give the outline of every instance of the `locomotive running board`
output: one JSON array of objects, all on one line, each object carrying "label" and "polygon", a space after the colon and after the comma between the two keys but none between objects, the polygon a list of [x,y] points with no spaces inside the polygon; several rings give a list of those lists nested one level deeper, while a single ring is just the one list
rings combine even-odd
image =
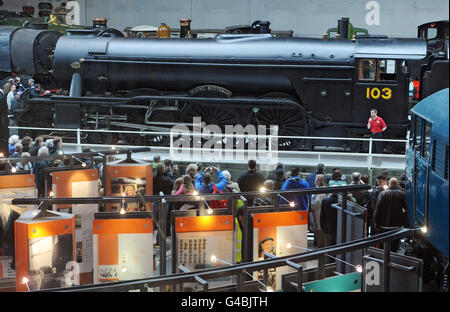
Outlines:
[{"label": "locomotive running board", "polygon": [[[290,109],[292,106],[296,107],[306,115],[317,126],[341,126],[348,127],[365,128],[365,124],[352,122],[326,121],[320,120],[312,116],[312,111],[310,111],[294,100],[283,98],[257,98],[233,97],[229,98],[207,97],[175,96],[170,95],[160,96],[147,95],[143,96],[137,96],[129,98],[107,97],[87,97],[53,96],[46,98],[35,98],[26,101],[37,104],[78,104],[82,106],[87,105],[92,108],[92,105],[112,107],[123,108],[148,109],[147,105],[135,105],[129,104],[138,100],[162,100],[187,101],[193,104],[207,103],[213,106],[223,104],[236,106],[237,108],[249,107],[253,108],[257,105],[265,106],[279,104],[284,104],[286,109]],[[408,128],[409,124],[388,124],[387,127],[393,127]],[[276,107],[279,109],[284,107]]]}]

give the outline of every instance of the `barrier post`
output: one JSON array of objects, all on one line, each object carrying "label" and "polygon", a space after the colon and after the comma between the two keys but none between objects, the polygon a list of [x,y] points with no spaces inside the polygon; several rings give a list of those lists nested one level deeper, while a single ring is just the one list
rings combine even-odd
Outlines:
[{"label": "barrier post", "polygon": [[165,210],[166,201],[164,198],[159,201],[158,200],[159,210],[158,231],[160,247],[160,274],[161,276],[166,275],[166,237],[165,233],[166,227],[166,217]]},{"label": "barrier post", "polygon": [[385,241],[384,243],[384,247],[383,268],[383,287],[384,292],[389,292],[390,286],[390,271],[391,261],[390,257],[391,245],[391,241]]},{"label": "barrier post", "polygon": [[81,143],[81,131],[78,127],[77,129],[77,146],[76,148],[77,152],[82,152]]}]

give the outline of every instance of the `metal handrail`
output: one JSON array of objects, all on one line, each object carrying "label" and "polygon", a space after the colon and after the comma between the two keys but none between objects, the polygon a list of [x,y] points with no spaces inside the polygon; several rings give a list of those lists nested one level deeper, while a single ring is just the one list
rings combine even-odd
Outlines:
[{"label": "metal handrail", "polygon": [[[295,264],[319,259],[328,255],[336,255],[370,247],[381,243],[388,244],[393,240],[401,238],[414,233],[416,229],[401,228],[400,229],[345,243],[338,246],[332,246],[298,254],[272,258],[262,261],[231,265],[224,267],[200,270],[193,272],[173,274],[168,276],[107,283],[108,284],[86,285],[68,287],[56,289],[46,289],[45,291],[65,292],[88,291],[113,291],[116,289],[120,291],[125,291],[145,287],[158,287],[183,283],[190,282],[197,277],[206,280],[223,277],[237,275],[242,275],[245,273],[286,266],[288,261]],[[390,261],[384,261],[383,266],[391,266]],[[239,282],[237,282],[238,291],[242,291],[239,286]],[[390,286],[387,286],[388,291]]]},{"label": "metal handrail", "polygon": [[[236,138],[245,138],[252,137],[259,138],[294,139],[328,140],[342,140],[347,141],[351,140],[358,141],[377,141],[392,142],[407,143],[408,139],[376,139],[368,138],[346,137],[347,138],[339,137],[323,137],[301,136],[280,136],[263,134],[259,135],[245,134],[241,135],[237,134],[215,134],[217,133],[204,134],[201,132],[175,130],[175,134],[185,134],[212,137],[218,137],[225,138],[229,137]],[[56,128],[23,127],[13,126],[9,126],[9,129],[26,130],[40,130],[53,131],[76,132],[94,132],[113,133],[134,134],[141,135],[145,134],[152,135],[165,135],[169,136],[173,133],[170,131],[140,131],[118,130],[94,129],[78,129]]]},{"label": "metal handrail", "polygon": [[356,184],[354,185],[300,189],[293,190],[258,192],[259,191],[249,192],[234,192],[219,194],[180,195],[148,195],[136,197],[100,197],[46,198],[16,198],[12,200],[12,205],[30,205],[43,203],[44,205],[65,204],[81,204],[104,203],[114,203],[124,201],[128,203],[133,203],[145,201],[152,202],[157,202],[164,199],[167,202],[200,202],[206,200],[231,200],[240,198],[241,196],[248,197],[262,196],[265,197],[277,197],[282,194],[288,196],[300,196],[312,194],[319,194],[336,193],[356,191],[367,190],[371,189],[371,185],[365,184]]}]

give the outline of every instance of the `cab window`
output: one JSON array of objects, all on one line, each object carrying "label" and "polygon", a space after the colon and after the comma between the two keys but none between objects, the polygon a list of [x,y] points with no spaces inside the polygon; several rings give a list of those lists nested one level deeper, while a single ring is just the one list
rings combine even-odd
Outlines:
[{"label": "cab window", "polygon": [[389,60],[385,59],[383,60],[378,60],[378,66],[377,81],[384,80],[396,80],[396,61],[394,60]]},{"label": "cab window", "polygon": [[430,122],[425,121],[424,130],[424,139],[422,153],[422,157],[427,158],[429,157],[431,152],[430,153],[431,135],[431,130],[432,126]]},{"label": "cab window", "polygon": [[422,119],[416,116],[415,118],[414,131],[414,147],[419,148],[420,148],[422,139]]},{"label": "cab window", "polygon": [[431,27],[427,29],[427,33],[426,38],[428,40],[435,39],[437,36],[438,32],[437,28],[431,28]]},{"label": "cab window", "polygon": [[376,77],[376,64],[375,60],[371,59],[361,59],[359,63],[359,80],[368,81],[374,81]]}]

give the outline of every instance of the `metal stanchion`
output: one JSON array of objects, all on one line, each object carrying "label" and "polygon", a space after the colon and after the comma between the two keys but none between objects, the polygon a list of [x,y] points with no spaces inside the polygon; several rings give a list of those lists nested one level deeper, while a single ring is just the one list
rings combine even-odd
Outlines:
[{"label": "metal stanchion", "polygon": [[389,292],[390,286],[390,271],[391,261],[390,257],[391,245],[391,241],[386,241],[384,243],[383,272],[383,284],[384,292]]}]

